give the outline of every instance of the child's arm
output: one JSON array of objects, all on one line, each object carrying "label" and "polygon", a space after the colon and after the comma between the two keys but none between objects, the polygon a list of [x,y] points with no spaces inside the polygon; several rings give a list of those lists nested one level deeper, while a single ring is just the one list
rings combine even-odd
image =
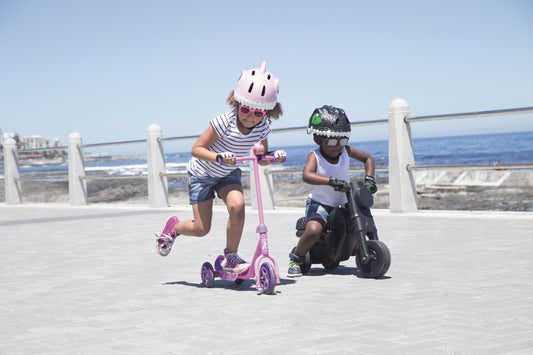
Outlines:
[{"label": "child's arm", "polygon": [[[210,125],[198,139],[193,146],[191,150],[191,153],[195,158],[210,162],[217,162],[218,153],[210,151],[209,149],[219,137],[212,126]],[[235,156],[231,157],[227,157],[223,158],[224,164],[231,165],[235,165]]]},{"label": "child's arm", "polygon": [[357,160],[363,163],[365,167],[365,175],[369,176],[374,177],[375,171],[375,161],[372,155],[363,151],[354,148],[349,146],[346,146],[347,151],[349,156],[352,158]]},{"label": "child's arm", "polygon": [[[281,157],[276,157],[276,159],[275,160],[271,162],[268,160],[260,160],[257,162],[261,165],[268,165],[271,163],[279,163],[284,161],[286,157],[284,156],[279,156]],[[268,148],[268,141],[267,139],[263,139],[265,140],[261,141],[264,147],[265,153],[269,151]],[[285,153],[282,151],[281,151],[281,152]]]},{"label": "child's arm", "polygon": [[[262,142],[262,143],[264,147],[264,149],[265,155],[267,151],[268,153],[268,139],[264,139]],[[271,164],[270,163],[270,161],[266,160],[259,160],[258,163],[259,165],[263,165],[263,166]]]},{"label": "child's arm", "polygon": [[312,151],[308,156],[306,164],[304,166],[302,175],[303,181],[309,184],[316,185],[329,185],[329,177],[323,176],[316,173],[317,165],[316,157]]},{"label": "child's arm", "polygon": [[368,190],[373,194],[377,192],[377,188],[374,175],[375,173],[375,161],[373,157],[369,154],[365,152],[346,145],[346,148],[350,157],[358,160],[364,163],[365,169],[365,179],[364,183]]}]

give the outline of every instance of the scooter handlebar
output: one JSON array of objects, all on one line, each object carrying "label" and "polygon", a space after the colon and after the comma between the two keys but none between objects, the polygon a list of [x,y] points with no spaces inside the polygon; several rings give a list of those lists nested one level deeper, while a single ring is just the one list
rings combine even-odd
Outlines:
[{"label": "scooter handlebar", "polygon": [[[235,157],[235,161],[238,162],[247,161],[251,161],[256,159],[259,160],[265,160],[273,162],[277,159],[273,151],[273,153],[262,155],[255,155],[239,157]],[[218,155],[217,158],[217,163],[224,166],[224,162],[222,156]],[[286,158],[285,158],[280,162],[284,162]],[[284,157],[286,157],[286,154],[284,154]],[[286,152],[281,151],[284,153]]]},{"label": "scooter handlebar", "polygon": [[254,155],[252,156],[237,157],[235,158],[236,162],[249,161],[251,161],[257,159],[258,161],[261,160],[275,161],[276,159],[277,158],[271,155]]}]

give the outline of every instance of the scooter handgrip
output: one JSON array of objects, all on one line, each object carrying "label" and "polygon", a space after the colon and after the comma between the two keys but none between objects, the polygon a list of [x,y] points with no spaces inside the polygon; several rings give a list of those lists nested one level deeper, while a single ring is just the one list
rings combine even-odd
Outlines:
[{"label": "scooter handgrip", "polygon": [[286,158],[286,152],[282,150],[275,150],[277,151],[269,152],[268,153],[268,154],[263,156],[264,161],[265,160],[274,161],[279,157],[283,156],[283,160],[279,163],[281,163],[285,162]]}]

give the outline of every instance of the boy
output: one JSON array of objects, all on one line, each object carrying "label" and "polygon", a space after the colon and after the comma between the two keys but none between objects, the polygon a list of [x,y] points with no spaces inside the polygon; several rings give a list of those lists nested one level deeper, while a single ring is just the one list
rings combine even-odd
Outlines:
[{"label": "boy", "polygon": [[302,276],[301,267],[305,260],[305,255],[319,239],[329,214],[337,206],[347,203],[345,192],[349,190],[349,159],[353,158],[365,164],[365,185],[372,194],[378,190],[374,180],[375,166],[375,160],[370,154],[347,145],[352,127],[343,109],[328,105],[326,105],[314,110],[310,118],[307,133],[313,134],[314,142],[320,146],[310,153],[303,170],[303,180],[307,183],[314,185],[306,203],[306,228],[290,258],[287,277],[297,277]]}]

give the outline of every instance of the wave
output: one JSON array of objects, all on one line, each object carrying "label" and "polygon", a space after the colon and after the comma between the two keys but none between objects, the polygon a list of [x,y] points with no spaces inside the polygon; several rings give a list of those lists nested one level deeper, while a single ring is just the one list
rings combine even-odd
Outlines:
[{"label": "wave", "polygon": [[[96,166],[86,167],[85,170],[87,172],[101,172],[107,175],[112,176],[140,176],[147,175],[147,163],[140,164],[117,165],[115,166]],[[166,169],[168,173],[187,173],[187,163],[166,163]]]}]

